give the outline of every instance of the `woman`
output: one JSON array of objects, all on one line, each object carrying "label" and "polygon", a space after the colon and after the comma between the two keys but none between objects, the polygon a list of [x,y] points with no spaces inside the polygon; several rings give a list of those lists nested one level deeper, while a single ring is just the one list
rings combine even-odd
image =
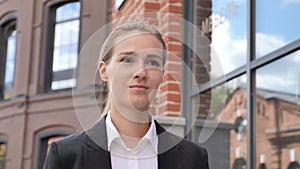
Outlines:
[{"label": "woman", "polygon": [[208,169],[208,159],[206,150],[191,142],[176,136],[168,132],[159,125],[151,116],[149,112],[149,107],[162,80],[163,75],[163,71],[166,55],[166,46],[159,31],[154,27],[144,22],[138,21],[126,23],[115,29],[107,38],[102,47],[99,60],[99,71],[101,79],[108,85],[109,92],[106,106],[104,110],[105,116],[96,124],[91,128],[81,133],[72,135],[52,143],[44,165],[44,169],[119,169],[135,169],[139,168],[146,169]]}]

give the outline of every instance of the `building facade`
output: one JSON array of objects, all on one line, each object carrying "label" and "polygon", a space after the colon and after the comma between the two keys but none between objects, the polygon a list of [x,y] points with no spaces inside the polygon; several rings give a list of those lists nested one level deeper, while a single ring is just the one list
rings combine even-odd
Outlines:
[{"label": "building facade", "polygon": [[[84,63],[87,60],[92,63],[96,63],[98,56],[91,56],[88,58],[79,58],[78,55],[80,50],[84,44],[94,32],[111,20],[111,1],[101,1],[100,5],[98,0],[92,1],[49,0],[31,0],[27,1],[11,0],[0,0],[0,37],[1,79],[0,86],[1,91],[0,112],[0,169],[33,169],[31,168],[41,169],[47,150],[48,142],[53,139],[68,135],[82,130],[82,126],[78,120],[74,108],[71,88],[74,87],[74,83],[73,72],[80,67],[85,70],[90,67]],[[89,87],[85,84],[77,84],[76,86],[83,89]],[[63,57],[62,61],[58,56]]]},{"label": "building facade", "polygon": [[82,131],[93,124],[99,119],[104,101],[105,91],[97,75],[97,61],[103,40],[116,25],[128,20],[143,19],[155,25],[161,30],[169,52],[166,63],[164,79],[152,111],[158,115],[158,121],[174,133],[187,138],[207,148],[209,155],[209,164],[211,169],[226,168],[242,169],[265,168],[299,168],[300,154],[299,143],[300,81],[299,74],[300,54],[299,23],[292,19],[300,16],[298,10],[300,5],[299,1],[263,0],[265,1],[247,0],[105,0],[100,1],[96,0],[0,0],[0,169],[41,169],[50,142],[73,133]]}]

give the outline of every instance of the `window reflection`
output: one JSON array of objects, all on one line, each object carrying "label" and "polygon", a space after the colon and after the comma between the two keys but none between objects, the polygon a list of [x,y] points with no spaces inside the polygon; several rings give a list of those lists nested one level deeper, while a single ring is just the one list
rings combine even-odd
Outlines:
[{"label": "window reflection", "polygon": [[78,2],[74,2],[76,3],[71,3],[67,4],[62,7],[58,8],[56,12],[56,22],[61,22],[66,21],[71,19],[75,19],[80,17],[80,3]]},{"label": "window reflection", "polygon": [[77,66],[78,58],[79,31],[80,23],[80,2],[74,2],[62,6],[57,8],[56,12],[55,33],[54,42],[53,61],[52,70],[53,72],[52,77],[51,90],[57,90],[67,88],[73,88],[76,84],[76,79],[73,79],[73,73]]},{"label": "window reflection", "polygon": [[8,99],[12,97],[12,93],[14,80],[15,70],[16,50],[17,41],[16,20],[10,20],[10,21],[3,23],[5,24],[0,25],[0,35],[1,39],[0,44],[0,99]]},{"label": "window reflection", "polygon": [[204,130],[199,130],[199,139],[201,139],[201,132],[206,131],[205,136],[210,138],[202,145],[206,146],[210,153],[210,162],[211,168],[242,168],[246,166],[247,152],[247,124],[246,99],[246,76],[244,75],[219,86],[199,95],[200,99],[200,103],[198,115],[198,119],[204,119],[210,123],[215,123],[218,125],[204,126]]},{"label": "window reflection", "polygon": [[10,98],[12,90],[14,77],[15,64],[16,52],[16,30],[14,29],[12,29],[7,39],[7,51],[6,62],[5,71],[4,90],[4,99]]},{"label": "window reflection", "polygon": [[[230,72],[246,63],[247,41],[246,37],[247,29],[247,19],[246,15],[247,9],[247,5],[246,1],[228,0],[213,0],[207,1],[197,0],[196,11],[196,20],[197,26],[206,36],[209,39],[210,43],[205,49],[209,51],[208,55],[211,62],[208,72],[212,76],[220,76],[219,72],[220,67],[214,63],[220,62],[222,66],[222,70],[225,74]],[[201,43],[197,42],[195,43],[201,47],[200,51],[204,51],[204,47]],[[200,57],[206,57],[204,56],[197,56]]]},{"label": "window reflection", "polygon": [[300,23],[293,18],[299,18],[300,16],[299,10],[300,6],[300,1],[292,0],[262,0],[260,1],[256,1],[256,5],[257,9],[256,18],[257,21],[256,26],[257,31],[256,34],[256,46],[257,52],[256,50],[257,57],[261,57],[295,40],[299,39],[300,31],[299,32]]},{"label": "window reflection", "polygon": [[5,169],[5,160],[7,151],[7,147],[5,143],[0,143],[0,169]]},{"label": "window reflection", "polygon": [[300,52],[298,51],[257,70],[256,85],[256,93],[257,95],[256,100],[257,104],[256,118],[257,123],[256,126],[256,147],[257,154],[265,154],[265,165],[274,168],[288,168],[289,163],[292,165],[300,161],[300,158],[295,155],[300,153],[300,149],[298,145],[300,144],[300,123],[299,125],[300,117],[300,80],[299,75],[300,71],[299,67],[300,61]]},{"label": "window reflection", "polygon": [[58,135],[57,136],[53,136],[42,138],[40,142],[39,153],[40,154],[39,159],[39,164],[38,169],[42,169],[43,167],[44,162],[47,155],[49,151],[50,145],[51,143],[64,137],[65,136]]}]

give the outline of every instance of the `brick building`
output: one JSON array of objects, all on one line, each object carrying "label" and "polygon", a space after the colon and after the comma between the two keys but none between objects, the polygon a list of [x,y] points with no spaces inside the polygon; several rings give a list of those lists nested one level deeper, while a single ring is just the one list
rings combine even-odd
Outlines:
[{"label": "brick building", "polygon": [[[208,149],[210,169],[245,168],[257,168],[261,161],[269,168],[292,168],[300,158],[298,128],[300,79],[297,77],[300,71],[299,66],[300,33],[295,21],[285,18],[297,18],[300,4],[295,1],[280,1],[206,0],[30,0],[0,0],[0,169],[41,169],[43,164],[49,142],[85,129],[92,125],[100,116],[103,103],[102,94],[105,94],[96,72],[96,65],[102,41],[115,25],[131,19],[145,19],[154,24],[161,30],[169,52],[165,68],[165,73],[156,104],[151,108],[155,112],[161,112],[158,121],[171,131],[202,145]],[[274,97],[270,97],[270,90]],[[229,83],[230,89],[226,89]]]},{"label": "brick building", "polygon": [[[47,150],[48,144],[54,140],[87,128],[96,121],[102,108],[95,108],[93,101],[97,100],[98,104],[102,105],[102,100],[97,95],[104,94],[95,74],[97,64],[90,66],[97,61],[103,37],[108,34],[113,26],[108,26],[100,33],[94,33],[103,26],[128,14],[150,12],[154,14],[159,13],[172,14],[182,19],[183,11],[183,1],[163,1],[159,2],[141,1],[124,1],[121,7],[115,7],[116,1],[99,1],[54,0],[34,1],[5,0],[0,2],[1,50],[1,87],[0,118],[0,169],[32,168],[41,169]],[[180,90],[181,82],[181,61],[175,58],[181,58],[182,46],[181,47],[182,31],[179,22],[166,15],[163,19],[153,18],[152,22],[160,28],[167,43],[167,47],[173,54],[168,56],[165,79],[161,87],[162,92],[160,97],[167,101],[162,105],[158,105],[158,109],[163,108],[163,115],[167,117],[160,120],[166,126],[174,124],[173,116],[180,118],[176,120],[178,126],[171,130],[182,136],[184,122],[180,110],[181,95]],[[94,48],[84,45],[95,42]],[[149,18],[154,16],[145,16]]]},{"label": "brick building", "polygon": [[[257,92],[256,100],[257,104],[256,110],[257,114],[256,119],[262,122],[256,126],[257,146],[257,167],[262,164],[267,168],[289,168],[289,165],[298,164],[300,160],[300,150],[299,146],[300,142],[299,128],[300,130],[299,119],[300,112],[298,99],[291,94],[260,89]],[[231,95],[226,103],[221,116],[222,120],[236,125],[236,129],[231,131],[230,164],[234,169],[238,161],[246,161],[247,157],[246,146],[247,148],[247,136],[246,127],[247,123],[246,104],[245,100],[246,94],[245,88],[237,88]]]}]

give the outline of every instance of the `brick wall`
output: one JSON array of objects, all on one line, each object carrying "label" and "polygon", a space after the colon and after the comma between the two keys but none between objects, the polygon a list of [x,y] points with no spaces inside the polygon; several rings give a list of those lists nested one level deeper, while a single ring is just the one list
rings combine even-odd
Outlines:
[{"label": "brick wall", "polygon": [[[196,14],[196,25],[201,31],[201,35],[197,35],[196,42],[196,50],[198,55],[196,55],[193,59],[193,72],[195,72],[195,77],[198,84],[202,84],[206,82],[210,81],[209,73],[211,70],[211,64],[210,66],[211,57],[210,59],[211,53],[210,45],[211,39],[212,29],[205,29],[207,25],[206,26],[205,21],[211,16],[212,12],[212,1],[210,0],[200,0],[202,1],[197,1]],[[200,119],[206,119],[209,113],[210,113],[211,101],[211,91],[207,91],[199,96],[200,105],[199,106],[198,116],[196,116]],[[210,26],[209,24],[208,27]]]},{"label": "brick wall", "polygon": [[[182,53],[182,47],[181,43],[182,37],[182,28],[181,19],[183,15],[183,9],[182,0],[128,0],[123,2],[123,5],[118,9],[115,8],[115,1],[112,2],[113,9],[112,12],[112,16],[113,20],[119,19],[118,23],[126,21],[126,20],[143,19],[142,17],[146,17],[148,21],[152,24],[156,25],[161,31],[164,37],[169,55],[168,53],[165,69],[164,81],[162,82],[158,98],[155,103],[152,109],[156,113],[163,112],[163,115],[170,116],[180,116],[181,102],[181,75],[182,67],[181,63]],[[130,16],[125,19],[120,19],[125,16]],[[133,14],[140,14],[138,15],[131,15]]]},{"label": "brick wall", "polygon": [[[115,1],[112,2],[113,9],[112,12],[112,18],[115,20],[130,15],[124,20],[120,20],[117,22],[123,22],[128,19],[139,19],[144,16],[147,17],[151,24],[155,24],[161,31],[164,37],[169,54],[168,53],[165,69],[164,81],[161,85],[159,97],[161,97],[154,102],[156,103],[152,110],[156,112],[163,112],[164,115],[169,116],[181,116],[181,99],[182,59],[182,51],[183,29],[182,25],[183,11],[183,0],[126,0],[119,9],[115,9]],[[193,65],[192,70],[195,74],[196,81],[199,84],[209,81],[208,73],[210,70],[210,42],[211,32],[205,31],[206,44],[197,43],[197,50],[200,55],[193,58]],[[196,26],[200,28],[203,23],[211,14],[211,9],[212,5],[211,0],[197,2],[197,19]],[[206,92],[204,95],[200,96],[200,107],[198,117],[199,118],[205,119],[209,113],[211,96],[211,92]],[[201,42],[201,37],[197,41]],[[132,15],[133,14],[141,14],[139,15]]]}]

